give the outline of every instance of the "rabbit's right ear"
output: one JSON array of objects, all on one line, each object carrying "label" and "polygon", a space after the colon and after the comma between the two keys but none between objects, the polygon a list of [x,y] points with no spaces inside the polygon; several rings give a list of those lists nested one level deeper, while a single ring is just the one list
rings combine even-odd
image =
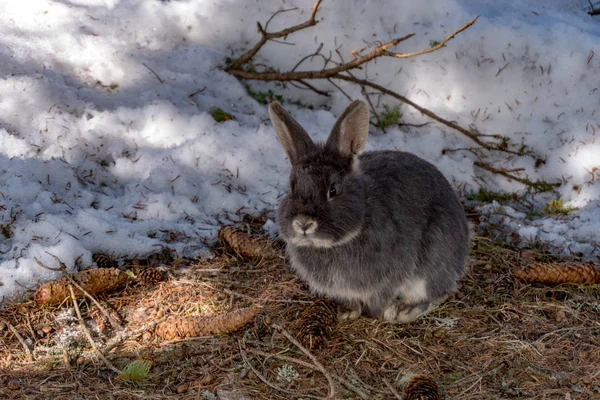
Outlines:
[{"label": "rabbit's right ear", "polygon": [[268,109],[272,123],[280,141],[289,158],[292,165],[296,164],[300,158],[315,149],[315,144],[301,125],[277,102],[271,102]]}]

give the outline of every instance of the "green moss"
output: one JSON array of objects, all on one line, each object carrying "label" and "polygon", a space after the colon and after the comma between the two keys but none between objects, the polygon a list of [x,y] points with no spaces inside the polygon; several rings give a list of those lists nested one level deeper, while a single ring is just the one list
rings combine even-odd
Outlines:
[{"label": "green moss", "polygon": [[10,239],[12,236],[12,232],[10,223],[5,225],[0,225],[1,229],[0,229],[2,234],[6,239]]},{"label": "green moss", "polygon": [[149,375],[149,371],[151,367],[151,361],[147,360],[134,360],[125,366],[121,372],[119,377],[121,380],[138,381],[147,379]]},{"label": "green moss", "polygon": [[271,90],[265,91],[254,91],[250,85],[246,85],[246,89],[248,94],[258,102],[261,104],[266,105],[271,101],[268,100],[274,99],[280,102],[283,102],[283,97],[279,95],[275,95]]},{"label": "green moss", "polygon": [[230,120],[235,119],[231,114],[226,113],[223,109],[219,108],[214,108],[210,110],[210,112],[212,116],[215,120],[216,121],[220,123]]},{"label": "green moss", "polygon": [[387,105],[383,105],[383,110],[380,116],[380,120],[378,122],[377,127],[384,130],[388,127],[399,123],[402,117],[402,112],[401,114],[399,106],[390,107]]},{"label": "green moss", "polygon": [[487,202],[487,203],[495,201],[501,202],[504,201],[509,201],[518,199],[517,194],[513,193],[493,192],[488,190],[484,188],[480,188],[478,192],[472,192],[466,195],[467,200],[474,200],[482,202]]},{"label": "green moss", "polygon": [[555,215],[557,214],[566,215],[578,209],[577,208],[565,206],[562,199],[555,199],[557,200],[552,200],[547,203],[543,211],[548,214]]}]

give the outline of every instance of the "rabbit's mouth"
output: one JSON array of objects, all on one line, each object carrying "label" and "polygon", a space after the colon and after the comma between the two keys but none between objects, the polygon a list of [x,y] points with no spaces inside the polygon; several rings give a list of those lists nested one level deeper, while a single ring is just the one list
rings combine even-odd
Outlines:
[{"label": "rabbit's mouth", "polygon": [[337,240],[332,237],[317,233],[316,232],[309,234],[305,232],[298,234],[288,239],[288,242],[295,246],[300,247],[329,248],[331,248],[347,244],[359,236],[363,229],[359,229],[349,232]]}]

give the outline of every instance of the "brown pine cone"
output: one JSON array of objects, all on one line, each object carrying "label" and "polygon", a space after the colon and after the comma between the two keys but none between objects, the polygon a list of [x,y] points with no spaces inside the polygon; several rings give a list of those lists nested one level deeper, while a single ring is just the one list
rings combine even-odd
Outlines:
[{"label": "brown pine cone", "polygon": [[[127,275],[116,268],[101,268],[99,269],[90,269],[82,271],[72,275],[72,279],[76,282],[87,292],[92,296],[98,294],[114,290],[127,280]],[[53,281],[48,282],[42,285],[34,295],[34,300],[38,306],[49,305],[56,305],[61,303],[66,299],[70,297],[69,285],[71,281],[66,277],[62,277]],[[74,287],[75,298],[81,298],[84,296],[81,291]]]},{"label": "brown pine cone", "polygon": [[111,256],[105,253],[97,252],[92,255],[92,259],[96,264],[99,268],[114,268],[118,267],[118,262]]},{"label": "brown pine cone", "polygon": [[263,237],[249,234],[246,232],[238,228],[230,226],[222,226],[219,231],[218,236],[222,243],[226,245],[238,254],[251,258],[255,258],[259,259],[264,258],[276,258],[279,254],[270,241]]},{"label": "brown pine cone", "polygon": [[405,389],[405,400],[441,400],[442,398],[438,390],[438,386],[436,382],[432,379],[426,376],[422,375],[414,375],[409,381]]},{"label": "brown pine cone", "polygon": [[337,305],[331,300],[327,298],[321,298],[310,305],[303,313],[299,321],[299,328],[298,337],[304,346],[311,350],[320,348],[324,345],[326,338],[331,336],[333,332],[333,326],[335,325],[337,317]]},{"label": "brown pine cone", "polygon": [[580,284],[591,284],[600,282],[600,272],[593,262],[583,263],[549,263],[540,262],[532,264],[529,268],[521,270],[515,270],[514,275],[518,278],[530,283],[559,284],[565,283]]},{"label": "brown pine cone", "polygon": [[166,280],[166,275],[164,272],[152,267],[147,267],[138,272],[137,277],[142,283],[147,284],[151,284],[155,285],[161,282]]},{"label": "brown pine cone", "polygon": [[211,316],[200,316],[178,317],[171,318],[159,324],[156,328],[156,335],[165,340],[171,340],[203,336],[228,334],[238,330],[253,320],[258,310],[255,305],[219,315]]}]

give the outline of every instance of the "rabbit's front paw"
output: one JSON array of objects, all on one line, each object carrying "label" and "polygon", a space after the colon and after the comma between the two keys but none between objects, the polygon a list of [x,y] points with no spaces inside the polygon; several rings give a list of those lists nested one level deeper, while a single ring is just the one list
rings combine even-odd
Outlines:
[{"label": "rabbit's front paw", "polygon": [[338,305],[338,321],[343,321],[356,319],[361,316],[362,312],[362,306],[360,302],[353,302],[346,304],[342,305]]}]

